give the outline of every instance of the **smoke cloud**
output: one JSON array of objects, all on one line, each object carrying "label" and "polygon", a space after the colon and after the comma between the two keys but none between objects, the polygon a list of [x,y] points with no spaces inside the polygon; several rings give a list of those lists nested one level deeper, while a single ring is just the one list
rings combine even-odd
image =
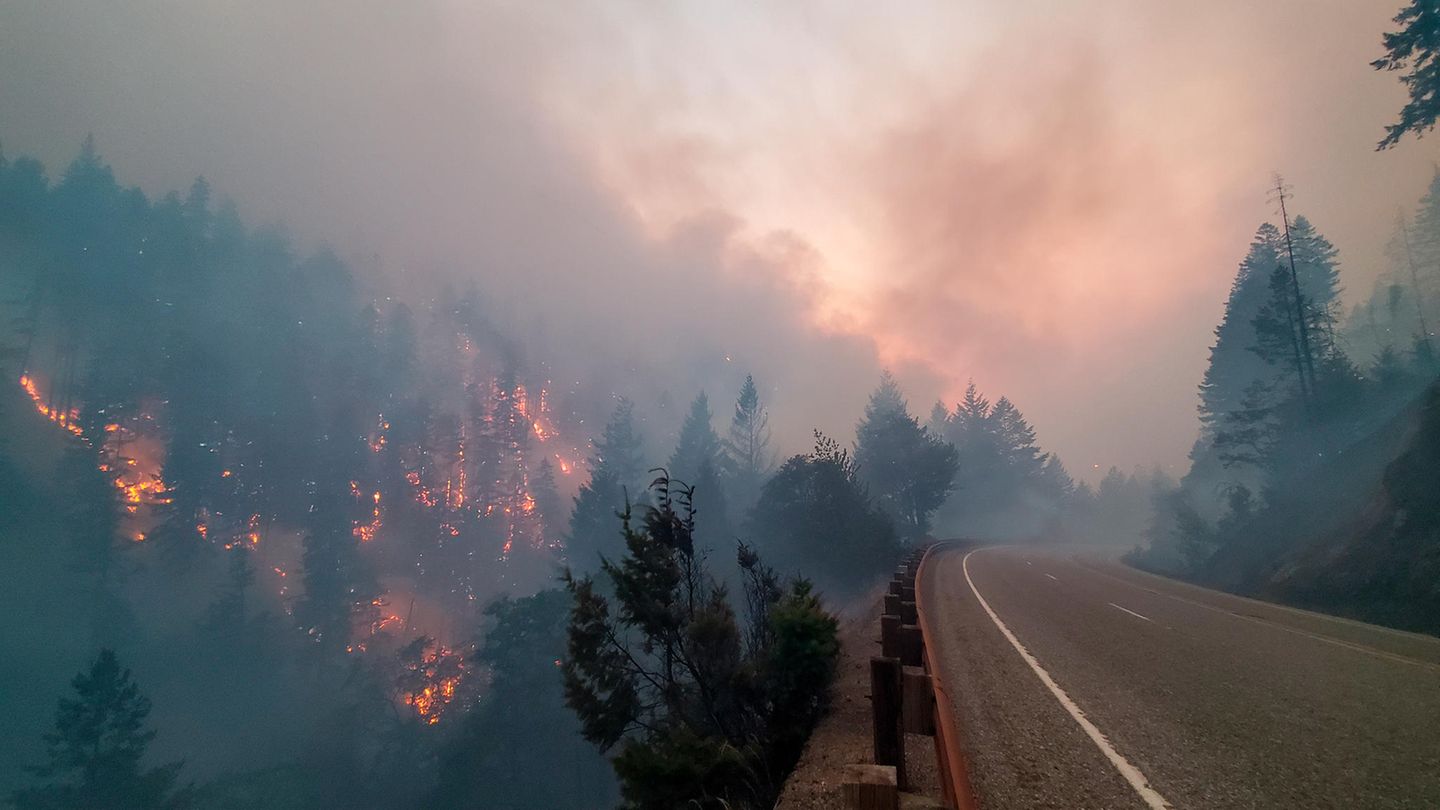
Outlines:
[{"label": "smoke cloud", "polygon": [[1393,8],[1346,2],[1218,3],[1195,7],[1116,1],[1064,9],[1036,0],[1004,4],[910,3],[897,10],[816,2],[741,10],[711,4],[227,3],[12,4],[0,11],[0,132],[8,153],[35,153],[57,172],[89,131],[121,177],[153,192],[185,187],[202,173],[252,221],[284,221],[303,245],[332,244],[356,266],[380,270],[397,293],[445,280],[475,280],[500,322],[563,374],[641,399],[685,401],[701,386],[722,404],[748,371],[763,384],[777,431],[796,450],[814,426],[846,438],[882,366],[894,368],[921,414],[936,396],[953,402],[968,380],[1014,399],[1077,473],[1158,462],[1180,471],[1194,431],[1194,390],[1234,267],[1255,225],[1272,215],[1264,194],[1270,170],[1279,168],[1296,187],[1296,205],[1340,246],[1351,292],[1368,291],[1396,205],[1413,203],[1428,180],[1434,142],[1411,142],[1385,155],[1370,151],[1401,99],[1394,79],[1368,69]]}]

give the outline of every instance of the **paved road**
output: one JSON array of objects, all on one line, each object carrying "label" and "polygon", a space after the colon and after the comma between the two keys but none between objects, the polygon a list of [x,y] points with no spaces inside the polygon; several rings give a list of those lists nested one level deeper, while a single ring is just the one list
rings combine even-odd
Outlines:
[{"label": "paved road", "polygon": [[1094,556],[1021,547],[940,551],[923,572],[921,599],[933,632],[940,677],[955,705],[973,782],[983,810],[1039,808],[1440,808],[1440,640],[1243,599],[1155,577]]}]

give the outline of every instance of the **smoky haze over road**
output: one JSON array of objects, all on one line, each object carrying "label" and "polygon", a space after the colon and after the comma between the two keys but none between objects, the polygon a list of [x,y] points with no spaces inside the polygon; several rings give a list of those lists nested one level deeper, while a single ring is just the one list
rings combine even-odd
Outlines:
[{"label": "smoky haze over road", "polygon": [[[1274,606],[1161,579],[1082,554],[1013,547],[942,550],[925,568],[921,585],[942,679],[953,697],[975,787],[984,808],[1174,807],[1179,808],[1306,807],[1422,808],[1440,806],[1440,640]],[[1001,623],[1104,740],[1092,739],[1006,636]],[[1138,773],[1148,798],[1121,774],[1126,765]]]}]

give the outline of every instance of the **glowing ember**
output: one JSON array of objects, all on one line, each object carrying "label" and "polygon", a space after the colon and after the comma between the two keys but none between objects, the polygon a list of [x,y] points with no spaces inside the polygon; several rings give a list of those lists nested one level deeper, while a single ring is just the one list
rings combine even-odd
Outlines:
[{"label": "glowing ember", "polygon": [[45,402],[38,389],[36,382],[28,373],[23,373],[19,379],[20,385],[32,401],[38,413],[60,426],[75,436],[83,438],[83,429],[77,423],[80,417],[80,411],[77,407],[64,410],[55,408]]},{"label": "glowing ember", "polygon": [[410,706],[427,725],[437,725],[457,695],[457,688],[468,672],[468,666],[460,653],[443,646],[435,645],[427,638],[409,649],[419,657],[404,661],[404,672],[397,682],[403,704]]},{"label": "glowing ember", "polygon": [[[372,498],[373,502],[372,519],[368,524],[361,525],[357,522],[354,527],[353,534],[363,543],[367,543],[375,538],[376,534],[382,526],[381,513],[381,495],[380,491],[374,491]],[[358,489],[356,489],[355,482],[351,482],[352,489],[356,491],[358,498]]]}]

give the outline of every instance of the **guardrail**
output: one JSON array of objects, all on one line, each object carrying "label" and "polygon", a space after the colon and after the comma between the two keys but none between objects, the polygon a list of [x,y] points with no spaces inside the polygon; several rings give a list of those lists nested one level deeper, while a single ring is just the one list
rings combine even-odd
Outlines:
[{"label": "guardrail", "polygon": [[898,807],[898,793],[911,787],[906,768],[905,734],[933,736],[943,803],[953,810],[976,810],[964,761],[952,704],[935,675],[936,669],[926,641],[930,635],[919,597],[920,574],[934,550],[945,544],[930,543],[913,551],[895,573],[884,599],[884,610],[881,617],[881,655],[870,658],[874,766],[854,766],[842,789],[845,806],[851,810],[887,810]]},{"label": "guardrail", "polygon": [[[976,803],[962,751],[955,710],[944,685],[938,676],[931,652],[932,646],[925,644],[925,670],[931,677],[934,707],[935,729],[934,739],[939,770],[942,795],[947,804],[956,810],[976,810]],[[918,609],[921,604],[919,587],[922,579],[919,575],[930,561],[933,552],[947,543],[929,544],[923,551],[915,582],[917,617],[923,640],[931,638],[932,634],[924,613]]]}]

